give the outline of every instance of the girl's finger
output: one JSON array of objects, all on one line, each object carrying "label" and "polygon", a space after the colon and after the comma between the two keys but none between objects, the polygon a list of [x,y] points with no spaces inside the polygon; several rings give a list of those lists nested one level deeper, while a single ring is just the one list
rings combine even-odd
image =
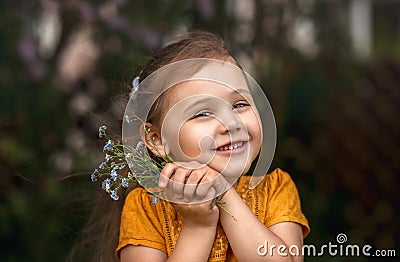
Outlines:
[{"label": "girl's finger", "polygon": [[[208,192],[212,186],[212,181],[210,181],[205,178],[207,176],[204,176],[197,187],[196,192],[196,198],[201,200],[205,198]],[[216,190],[214,189],[213,189],[214,191]]]},{"label": "girl's finger", "polygon": [[191,172],[192,171],[187,169],[181,168],[177,168],[172,178],[173,181],[172,186],[173,193],[175,198],[181,199],[183,196],[183,194],[186,178],[189,176]]},{"label": "girl's finger", "polygon": [[196,191],[198,184],[206,173],[206,169],[205,168],[202,168],[193,170],[192,171],[190,175],[187,179],[184,189],[184,201],[188,203],[189,202],[191,202]]},{"label": "girl's finger", "polygon": [[216,192],[216,196],[218,196],[222,194],[222,193],[226,191],[229,186],[229,184],[226,179],[225,179],[223,175],[219,175],[213,179],[212,186],[214,188]]},{"label": "girl's finger", "polygon": [[212,199],[216,197],[216,192],[214,188],[215,187],[210,187],[206,194],[204,198],[208,200],[208,199]]},{"label": "girl's finger", "polygon": [[204,175],[198,186],[196,190],[196,198],[200,199],[204,199],[207,196],[208,199],[208,193],[212,188],[214,193],[212,194],[216,195],[222,193],[223,191],[226,187],[226,181],[221,174],[213,172],[208,171],[206,175]]},{"label": "girl's finger", "polygon": [[167,163],[161,171],[158,183],[158,186],[161,188],[166,188],[168,184],[168,182],[171,177],[175,172],[175,170],[179,167],[173,163]]}]

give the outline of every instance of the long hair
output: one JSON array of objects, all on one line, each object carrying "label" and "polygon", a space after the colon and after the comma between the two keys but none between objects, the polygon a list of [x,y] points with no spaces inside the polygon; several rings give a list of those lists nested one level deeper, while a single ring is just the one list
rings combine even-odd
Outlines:
[{"label": "long hair", "polygon": [[[85,261],[102,261],[107,262],[114,261],[118,261],[115,251],[118,244],[120,221],[124,200],[128,193],[139,185],[134,184],[124,190],[122,199],[115,201],[111,200],[109,196],[100,190],[98,195],[94,202],[93,211],[87,223],[82,232],[82,238],[79,245],[74,248],[68,260],[75,261],[77,257],[85,257]],[[174,37],[169,44],[153,53],[147,64],[141,72],[139,76],[139,82],[143,81],[149,75],[162,67],[171,63],[187,59],[198,58],[210,58],[214,59],[225,60],[232,57],[229,53],[226,45],[220,37],[214,34],[203,31],[194,31]],[[157,124],[157,121],[160,117],[165,102],[162,94],[156,101],[149,112],[147,121],[153,124]],[[121,114],[117,125],[112,125],[121,131],[124,110],[120,110]],[[111,132],[112,140],[119,140],[122,138],[117,135],[112,136],[121,132]],[[126,103],[129,99],[129,92],[122,98]]]}]

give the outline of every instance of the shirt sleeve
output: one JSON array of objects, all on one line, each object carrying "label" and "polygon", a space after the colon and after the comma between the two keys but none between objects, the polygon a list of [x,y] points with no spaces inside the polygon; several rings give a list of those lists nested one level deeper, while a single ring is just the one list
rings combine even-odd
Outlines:
[{"label": "shirt sleeve", "polygon": [[167,253],[165,242],[163,235],[162,226],[159,219],[155,205],[151,204],[151,196],[147,194],[143,188],[136,188],[127,195],[121,217],[119,240],[119,244],[116,250],[116,253],[118,257],[122,248],[128,245],[140,245],[158,249],[165,253]]},{"label": "shirt sleeve", "polygon": [[281,222],[295,222],[301,225],[303,233],[303,237],[306,237],[310,233],[310,228],[307,220],[301,209],[301,205],[298,191],[294,183],[289,174],[277,168],[274,172],[269,175],[266,185],[268,194],[265,223],[268,227]]}]

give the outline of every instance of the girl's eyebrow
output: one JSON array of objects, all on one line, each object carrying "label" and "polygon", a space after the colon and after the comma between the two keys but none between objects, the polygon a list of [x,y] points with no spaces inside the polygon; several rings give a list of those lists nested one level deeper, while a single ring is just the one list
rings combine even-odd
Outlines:
[{"label": "girl's eyebrow", "polygon": [[249,90],[247,89],[233,89],[232,92],[239,93],[244,93],[251,94]]},{"label": "girl's eyebrow", "polygon": [[251,95],[251,92],[247,89],[234,89],[230,92],[232,93],[243,94]]},{"label": "girl's eyebrow", "polygon": [[[192,108],[196,108],[196,107],[205,103],[209,103],[210,102],[215,101],[215,97],[211,96],[206,96],[208,97],[199,98],[198,100],[191,102],[187,103],[189,104],[185,106],[184,111],[186,111]],[[250,91],[246,89],[234,89],[229,93],[231,94],[243,96],[244,95],[251,95]]]},{"label": "girl's eyebrow", "polygon": [[204,104],[204,103],[212,101],[214,99],[211,97],[203,97],[205,98],[200,98],[197,100],[193,102],[189,102],[188,105],[185,106],[184,111],[186,111],[190,109],[190,108],[194,108],[199,105]]}]

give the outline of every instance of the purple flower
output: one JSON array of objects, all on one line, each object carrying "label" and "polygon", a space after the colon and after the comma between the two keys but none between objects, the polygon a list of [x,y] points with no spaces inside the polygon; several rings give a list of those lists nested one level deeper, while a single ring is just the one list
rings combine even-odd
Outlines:
[{"label": "purple flower", "polygon": [[145,148],[145,146],[144,142],[140,141],[139,141],[136,146],[135,148],[136,150],[140,150]]},{"label": "purple flower", "polygon": [[99,166],[100,169],[104,169],[106,166],[107,165],[106,162],[102,162]]},{"label": "purple flower", "polygon": [[113,141],[112,140],[108,140],[103,149],[103,151],[111,151],[113,143]]},{"label": "purple flower", "polygon": [[106,179],[102,182],[102,189],[106,190],[108,192],[110,188],[111,184],[110,186],[111,180],[108,178]]},{"label": "purple flower", "polygon": [[93,182],[97,181],[97,177],[96,174],[98,174],[98,169],[95,169],[93,173],[91,175],[91,181]]},{"label": "purple flower", "polygon": [[140,82],[138,81],[140,81],[139,76],[137,76],[133,79],[132,84],[132,88],[131,95],[137,92],[139,87]]},{"label": "purple flower", "polygon": [[126,122],[130,125],[132,122],[132,121],[128,115],[124,115],[126,116],[124,117]]},{"label": "purple flower", "polygon": [[106,132],[104,131],[108,128],[105,126],[101,126],[100,128],[99,126],[98,134],[99,138],[104,138],[102,137],[106,136]]},{"label": "purple flower", "polygon": [[152,201],[153,206],[154,205],[158,202],[159,198],[158,197],[154,197]]},{"label": "purple flower", "polygon": [[124,187],[128,187],[129,185],[129,184],[126,178],[122,178],[121,181],[121,185]]},{"label": "purple flower", "polygon": [[112,199],[117,201],[119,198],[120,197],[116,194],[115,190],[113,190],[110,192],[110,196]]},{"label": "purple flower", "polygon": [[116,181],[117,179],[118,174],[115,169],[113,169],[110,175],[113,180]]}]

